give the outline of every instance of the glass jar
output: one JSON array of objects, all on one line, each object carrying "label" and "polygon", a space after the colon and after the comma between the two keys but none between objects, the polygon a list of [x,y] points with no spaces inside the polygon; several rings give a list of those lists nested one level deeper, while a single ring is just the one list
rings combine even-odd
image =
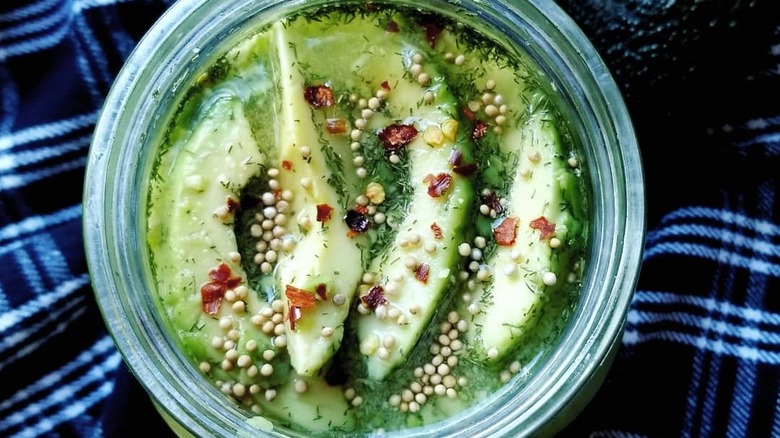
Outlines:
[{"label": "glass jar", "polygon": [[[109,94],[97,124],[89,157],[84,194],[84,230],[86,251],[95,294],[107,326],[123,358],[172,427],[182,436],[302,436],[280,428],[258,430],[246,422],[250,415],[232,403],[187,360],[167,332],[150,291],[154,286],[145,236],[147,185],[161,136],[187,84],[218,55],[260,27],[301,8],[330,1],[210,0],[181,1],[173,5],[148,32],[126,62]],[[458,17],[483,32],[531,55],[549,79],[571,124],[570,128],[582,142],[592,198],[587,260],[581,294],[573,316],[550,353],[535,366],[526,380],[515,379],[483,401],[441,423],[387,434],[400,437],[447,436],[493,437],[553,434],[573,419],[597,391],[615,356],[640,268],[645,228],[644,184],[638,146],[623,99],[604,63],[575,23],[552,2],[542,0],[504,1],[429,0],[422,5],[412,0],[392,1],[449,14],[456,6],[468,12]]]}]

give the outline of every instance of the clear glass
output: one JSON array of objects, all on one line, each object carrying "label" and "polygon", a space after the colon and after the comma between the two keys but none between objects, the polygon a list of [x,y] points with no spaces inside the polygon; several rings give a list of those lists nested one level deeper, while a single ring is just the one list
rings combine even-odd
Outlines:
[{"label": "clear glass", "polygon": [[[182,435],[209,436],[301,436],[284,430],[257,431],[245,421],[250,415],[230,402],[189,363],[168,335],[150,291],[154,287],[145,240],[145,210],[148,179],[162,130],[181,95],[182,85],[225,48],[290,11],[329,0],[279,2],[266,0],[181,0],[166,12],[138,45],[117,78],[99,118],[89,157],[83,202],[85,246],[95,294],[109,330],[123,358],[155,402]],[[615,355],[640,269],[645,229],[644,183],[638,147],[630,119],[618,89],[602,60],[575,23],[552,2],[543,0],[504,1],[429,0],[423,6],[449,15],[458,7],[458,17],[533,56],[546,73],[562,101],[573,132],[583,143],[592,193],[588,260],[581,296],[574,315],[550,354],[537,364],[528,379],[510,383],[484,401],[442,423],[390,434],[399,437],[446,436],[494,437],[552,434],[573,419],[597,390]],[[420,1],[399,0],[395,2],[421,7]]]}]

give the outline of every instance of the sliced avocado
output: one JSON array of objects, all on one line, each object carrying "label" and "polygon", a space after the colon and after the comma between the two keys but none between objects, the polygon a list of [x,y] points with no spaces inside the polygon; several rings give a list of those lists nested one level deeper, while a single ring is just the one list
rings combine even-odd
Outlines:
[{"label": "sliced avocado", "polygon": [[[465,155],[472,154],[468,135],[457,135],[457,102],[434,64],[425,64],[425,74],[430,75],[430,83],[422,84],[405,74],[404,65],[399,62],[388,62],[384,73],[394,86],[387,98],[385,112],[399,119],[387,118],[377,132],[384,133],[391,122],[414,127],[419,134],[404,148],[405,163],[408,167],[408,180],[396,183],[409,185],[411,194],[401,213],[395,212],[400,221],[393,225],[396,239],[371,261],[369,270],[377,280],[375,284],[364,285],[361,291],[362,311],[356,322],[360,350],[366,357],[368,377],[377,380],[383,379],[411,353],[450,287],[458,267],[457,245],[470,213],[473,193],[470,179],[454,171],[450,161],[456,150]],[[411,57],[423,50],[410,45],[406,47],[407,66]],[[434,98],[427,103],[423,101],[426,92],[431,92]]]},{"label": "sliced avocado", "polygon": [[[264,414],[271,418],[280,419],[281,426],[288,422],[315,434],[323,434],[323,436],[335,436],[354,430],[355,424],[354,411],[350,409],[349,403],[343,394],[342,388],[335,386],[330,386],[323,380],[318,377],[303,377],[299,376],[276,388],[276,396],[273,402],[264,404]],[[301,390],[300,385],[305,386],[305,391]]]},{"label": "sliced avocado", "polygon": [[[492,256],[484,262],[491,274],[489,280],[479,283],[472,293],[473,328],[466,335],[489,360],[499,360],[514,349],[535,325],[544,310],[544,303],[566,283],[573,254],[567,247],[569,237],[579,233],[579,224],[569,212],[567,201],[559,196],[574,186],[568,177],[571,173],[562,157],[557,132],[552,123],[545,119],[545,115],[537,113],[521,126],[506,132],[506,140],[518,146],[521,156],[503,210],[493,223],[497,234],[502,225],[507,227],[504,221],[516,221],[514,241],[497,245]],[[541,228],[553,225],[555,230],[549,234]],[[555,238],[562,244],[555,249],[550,246]]]},{"label": "sliced avocado", "polygon": [[[278,120],[282,128],[279,133],[280,174],[278,178],[282,188],[292,191],[294,197],[290,204],[298,222],[308,224],[295,234],[297,241],[295,248],[280,259],[275,273],[278,288],[285,304],[287,346],[293,368],[302,376],[312,376],[320,370],[339,348],[351,302],[362,274],[360,251],[343,218],[346,214],[344,196],[349,186],[330,184],[342,176],[329,169],[329,161],[348,162],[349,143],[344,133],[332,134],[324,127],[327,108],[318,109],[305,99],[306,87],[310,86],[303,74],[304,60],[296,58],[295,46],[303,36],[299,34],[292,35],[281,23],[272,28],[279,60],[277,76],[282,97],[281,113]],[[303,307],[288,295],[295,289],[312,295],[314,304]],[[327,294],[317,294],[314,278],[327,279]]]},{"label": "sliced avocado", "polygon": [[[231,304],[224,298],[215,313],[205,312],[200,288],[211,280],[208,273],[221,265],[226,266],[232,278],[237,278],[237,284],[249,287],[247,276],[239,261],[229,256],[238,252],[233,223],[235,210],[240,195],[237,191],[260,171],[266,161],[265,153],[254,141],[242,100],[228,89],[205,89],[200,107],[190,109],[196,128],[192,131],[172,133],[171,140],[182,144],[171,150],[183,150],[176,155],[168,153],[158,165],[163,179],[153,180],[152,191],[162,184],[167,185],[155,202],[161,203],[150,208],[148,244],[156,248],[153,266],[162,308],[168,310],[173,330],[177,332],[187,354],[197,363],[207,362],[212,364],[210,372],[217,379],[242,381],[245,376],[237,368],[225,370],[218,365],[224,360],[225,351],[212,347],[212,337],[224,335],[225,329],[220,324],[220,318],[230,318],[240,340],[235,348],[239,355],[247,355],[260,362],[259,352],[274,348],[270,338],[251,322],[248,316],[260,310],[265,303],[250,288],[241,300],[245,303],[245,312],[231,310]],[[271,362],[277,373],[265,380],[264,385],[269,386],[285,379],[289,366],[280,354]],[[214,163],[220,161],[220,173],[214,173]],[[245,346],[250,338],[256,343],[250,350]],[[266,83],[266,91],[270,89],[270,83]]]},{"label": "sliced avocado", "polygon": [[[578,217],[584,217],[582,210],[583,198],[569,161],[570,155],[556,128],[560,116],[554,113],[531,70],[522,65],[512,66],[500,65],[483,53],[471,53],[461,66],[445,66],[448,77],[458,84],[473,84],[458,90],[472,94],[460,96],[461,100],[481,103],[472,110],[473,123],[483,123],[487,128],[476,142],[478,169],[475,182],[477,192],[493,194],[492,201],[484,197],[476,206],[493,211],[488,214],[478,211],[474,214],[477,235],[485,239],[485,247],[479,249],[478,270],[488,275],[473,275],[464,291],[471,300],[459,303],[461,316],[471,314],[472,328],[465,334],[474,357],[496,362],[517,348],[545,311],[545,306],[553,294],[566,293],[568,274],[576,270],[584,237]],[[458,44],[451,34],[443,34],[439,41],[442,51],[457,51]],[[475,261],[470,254],[464,257],[464,267]],[[543,233],[541,229],[545,225],[555,227]],[[506,234],[511,227],[511,240]],[[463,240],[473,247],[475,242]]]}]

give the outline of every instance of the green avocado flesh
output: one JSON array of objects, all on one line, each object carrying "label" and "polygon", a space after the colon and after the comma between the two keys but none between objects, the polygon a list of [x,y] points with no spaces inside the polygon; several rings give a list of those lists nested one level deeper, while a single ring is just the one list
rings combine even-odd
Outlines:
[{"label": "green avocado flesh", "polygon": [[419,10],[363,4],[305,10],[264,28],[223,53],[193,79],[165,131],[149,185],[147,235],[157,303],[182,351],[228,399],[246,408],[248,423],[324,436],[356,435],[415,427],[440,421],[483,400],[511,379],[526,379],[565,326],[577,300],[587,243],[588,190],[581,156],[548,86],[529,59],[448,18]]}]

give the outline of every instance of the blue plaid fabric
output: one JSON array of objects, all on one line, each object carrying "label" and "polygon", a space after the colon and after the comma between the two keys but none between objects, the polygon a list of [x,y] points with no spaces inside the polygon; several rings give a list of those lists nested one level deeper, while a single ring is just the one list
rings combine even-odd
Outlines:
[{"label": "blue plaid fabric", "polygon": [[[665,3],[643,0],[558,0],[559,4],[579,23],[603,55],[625,95],[640,140],[647,177],[648,223],[643,269],[618,356],[601,390],[562,436],[627,437],[741,437],[780,436],[780,240],[778,185],[780,162],[780,17],[776,0],[683,0]],[[117,72],[140,37],[172,2],[148,0],[5,0],[0,3],[0,267],[0,437],[165,436],[169,434],[124,366],[106,331],[93,298],[81,238],[81,194],[87,151],[99,108]]]}]

